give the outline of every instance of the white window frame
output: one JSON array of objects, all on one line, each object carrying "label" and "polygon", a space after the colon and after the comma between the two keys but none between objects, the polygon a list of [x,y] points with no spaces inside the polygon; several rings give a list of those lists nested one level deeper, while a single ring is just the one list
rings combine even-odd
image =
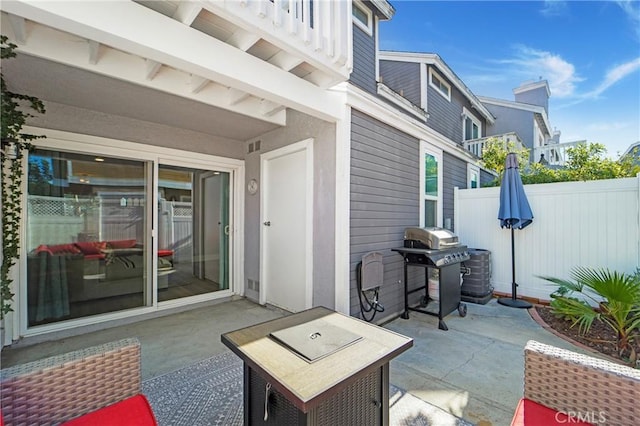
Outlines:
[{"label": "white window frame", "polygon": [[477,166],[470,163],[467,163],[467,189],[473,189],[471,183],[472,185],[472,179],[474,172],[477,176],[477,188],[481,188],[480,172],[480,168]]},{"label": "white window frame", "polygon": [[[419,200],[420,226],[424,226],[426,213],[425,210],[425,200],[429,200],[436,201],[436,226],[442,227],[443,207],[443,155],[442,150],[436,148],[425,141],[421,140],[420,143],[419,156]],[[435,157],[438,163],[438,196],[429,196],[425,194],[425,177],[426,173],[424,159],[425,155],[431,155]]]},{"label": "white window frame", "polygon": [[[429,70],[429,85],[434,88],[437,93],[438,93],[444,98],[451,102],[451,85],[445,81],[445,79],[437,73],[434,69],[430,67]],[[438,81],[438,83],[448,88],[448,93],[444,93],[439,86],[434,83],[434,79]]]},{"label": "white window frame", "polygon": [[[462,116],[463,117],[462,124],[463,141],[466,141],[475,139],[482,138],[482,122],[477,118],[467,109],[464,106]],[[478,128],[478,137],[476,138],[470,137],[472,138],[467,138],[466,131],[466,120],[467,118],[471,120]]]},{"label": "white window frame", "polygon": [[[368,8],[359,0],[354,0],[352,4],[352,21],[359,27],[369,35],[373,35],[373,15],[372,11]],[[353,10],[357,9],[367,15],[367,22],[366,24],[356,17]]]}]

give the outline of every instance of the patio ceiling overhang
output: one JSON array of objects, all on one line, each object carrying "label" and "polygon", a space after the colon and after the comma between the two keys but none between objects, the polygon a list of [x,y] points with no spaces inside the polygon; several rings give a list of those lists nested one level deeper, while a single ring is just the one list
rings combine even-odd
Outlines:
[{"label": "patio ceiling overhang", "polygon": [[[29,93],[43,99],[108,112],[117,110],[121,116],[126,112],[136,119],[142,112],[139,107],[162,106],[172,109],[154,117],[164,123],[174,121],[182,115],[181,126],[195,130],[215,126],[217,135],[245,140],[276,127],[286,125],[286,109],[291,108],[328,121],[336,121],[337,99],[336,95],[279,67],[173,19],[133,2],[47,2],[27,3],[19,1],[3,2],[2,24],[4,33],[18,45],[18,53],[24,58],[9,62],[3,67],[13,70],[12,81],[25,79],[32,74],[31,87],[39,77],[46,77],[39,87],[40,92]],[[99,88],[104,94],[117,89],[128,99],[128,108],[116,99],[109,103],[91,99],[90,94]],[[59,90],[45,87],[45,81],[81,86],[88,92],[73,98]],[[206,105],[208,123],[195,124],[195,116],[190,111],[202,111]],[[178,102],[168,102],[169,97],[182,99]],[[47,73],[38,77],[38,72]]]},{"label": "patio ceiling overhang", "polygon": [[279,127],[279,124],[257,119],[250,116],[210,105],[187,98],[120,80],[26,54],[20,54],[16,57],[3,62],[3,73],[11,91],[35,96],[42,100],[116,116],[120,116],[197,132],[217,137],[239,142],[251,139]]}]

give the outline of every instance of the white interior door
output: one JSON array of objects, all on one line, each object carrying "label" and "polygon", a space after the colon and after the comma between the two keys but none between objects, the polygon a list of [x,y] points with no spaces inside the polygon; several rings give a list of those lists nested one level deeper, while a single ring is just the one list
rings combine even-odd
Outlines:
[{"label": "white interior door", "polygon": [[261,303],[268,303],[292,312],[297,312],[311,307],[312,257],[312,191],[313,185],[312,140],[307,140],[261,155],[262,187],[261,210],[262,214],[261,251],[261,274],[262,290],[260,296]]}]

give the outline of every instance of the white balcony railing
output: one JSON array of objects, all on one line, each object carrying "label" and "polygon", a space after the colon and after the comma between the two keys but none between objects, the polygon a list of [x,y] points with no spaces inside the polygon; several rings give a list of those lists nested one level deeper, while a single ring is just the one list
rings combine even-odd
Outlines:
[{"label": "white balcony railing", "polygon": [[486,144],[491,140],[498,140],[502,142],[505,148],[505,149],[511,146],[517,150],[525,148],[517,134],[512,132],[513,133],[509,133],[464,141],[464,148],[478,157],[482,157],[483,150]]},{"label": "white balcony railing", "polygon": [[533,161],[538,162],[543,158],[547,165],[561,167],[565,165],[568,158],[567,152],[568,148],[574,147],[584,142],[583,140],[574,142],[554,144],[550,144],[543,146],[534,148],[533,153]]},{"label": "white balcony railing", "polygon": [[242,28],[249,33],[255,34],[281,49],[296,56],[305,58],[305,62],[326,72],[337,74],[344,79],[348,78],[351,65],[351,59],[348,43],[350,26],[351,2],[347,1],[289,0],[211,0],[200,3],[209,11]]}]

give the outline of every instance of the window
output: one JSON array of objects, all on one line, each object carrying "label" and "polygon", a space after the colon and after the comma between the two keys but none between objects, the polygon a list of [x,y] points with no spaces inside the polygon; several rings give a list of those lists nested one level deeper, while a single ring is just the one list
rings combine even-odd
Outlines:
[{"label": "window", "polygon": [[449,101],[451,100],[451,86],[441,77],[432,69],[430,67],[429,72],[429,84],[436,89],[437,92]]},{"label": "window", "polygon": [[469,189],[480,188],[480,172],[479,167],[475,166],[471,164],[467,164],[467,179],[468,177],[467,188]]},{"label": "window", "polygon": [[372,14],[371,10],[366,7],[362,2],[358,1],[354,1],[352,4],[352,10],[353,22],[369,35],[372,35],[373,31],[372,30]]},{"label": "window", "polygon": [[152,163],[145,161],[127,160],[113,157],[78,154],[37,148],[29,155],[28,166],[27,219],[27,275],[28,325],[32,326],[87,316],[152,305],[152,299],[147,279],[150,262],[150,217],[147,207],[150,194],[148,184]]},{"label": "window", "polygon": [[463,140],[465,141],[469,140],[481,138],[481,122],[474,116],[465,108],[463,108]]},{"label": "window", "polygon": [[428,227],[441,226],[442,198],[442,152],[428,148],[426,142],[422,141],[420,149],[420,192],[421,196],[420,211],[420,220],[421,226]]},{"label": "window", "polygon": [[49,140],[28,154],[26,206],[26,288],[28,327],[32,327],[155,306],[168,300],[175,304],[178,299],[211,295],[220,291],[229,291],[232,282],[230,249],[232,207],[231,196],[233,169],[220,165],[215,168],[202,168],[205,163],[193,161],[186,157],[178,159],[129,154],[124,149],[101,146],[84,153],[69,152],[56,149]]}]

